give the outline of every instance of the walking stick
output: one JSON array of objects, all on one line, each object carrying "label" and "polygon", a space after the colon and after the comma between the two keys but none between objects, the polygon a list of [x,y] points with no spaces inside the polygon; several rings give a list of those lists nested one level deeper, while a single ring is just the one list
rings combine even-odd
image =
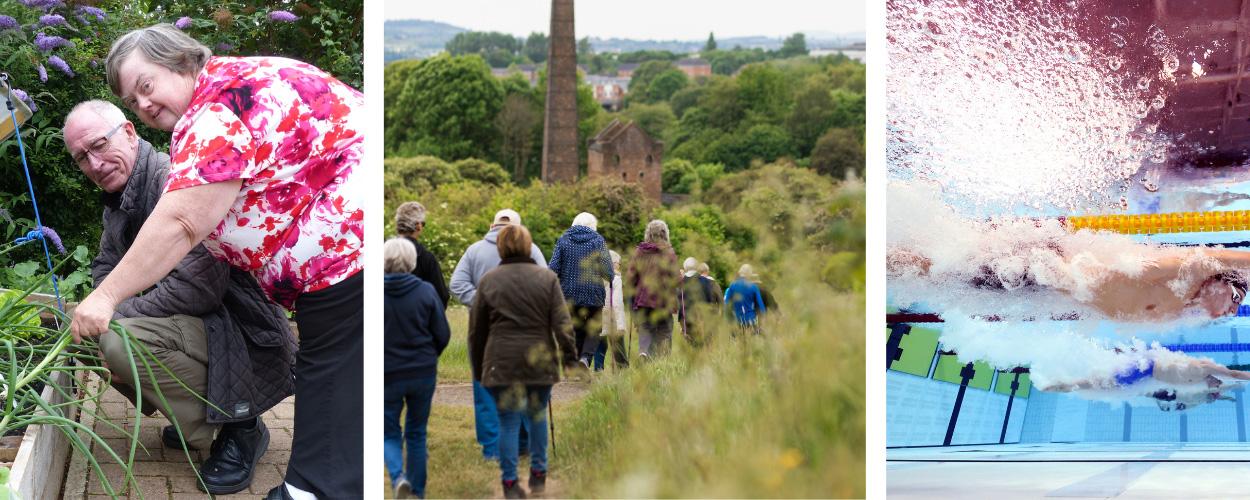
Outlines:
[{"label": "walking stick", "polygon": [[554,453],[555,447],[555,430],[553,414],[552,406],[552,402],[549,398],[548,409],[548,415],[550,434],[551,447],[552,453]]}]

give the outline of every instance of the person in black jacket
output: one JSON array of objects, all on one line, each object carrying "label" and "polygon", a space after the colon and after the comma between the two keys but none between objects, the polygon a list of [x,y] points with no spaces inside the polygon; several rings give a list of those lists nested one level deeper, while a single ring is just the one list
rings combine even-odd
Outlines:
[{"label": "person in black jacket", "polygon": [[[120,301],[113,316],[138,341],[148,346],[161,363],[178,375],[176,379],[160,368],[146,372],[137,358],[143,406],[139,411],[150,414],[158,409],[179,427],[169,426],[162,431],[163,445],[180,450],[185,446],[210,452],[199,471],[210,494],[226,494],[242,491],[251,483],[257,460],[265,453],[270,436],[260,415],[294,393],[293,369],[296,345],[289,323],[280,307],[267,299],[252,275],[214,258],[202,245],[197,245],[171,272],[142,294]],[[138,233],[160,199],[169,169],[169,157],[142,139],[120,109],[111,103],[96,100],[79,103],[67,116],[63,131],[66,147],[83,174],[103,190],[103,225],[99,251],[91,263],[93,283],[98,285],[109,276],[134,243]],[[103,359],[113,370],[112,385],[135,402],[134,383],[129,367],[125,345],[117,334],[108,331],[98,339]],[[154,377],[169,407],[151,403],[159,400],[148,376]]]},{"label": "person in black jacket", "polygon": [[425,226],[426,218],[426,209],[421,203],[413,201],[401,204],[396,210],[395,223],[398,234],[412,243],[417,252],[416,265],[412,272],[417,277],[433,286],[445,310],[448,304],[450,296],[437,257],[417,241]]},{"label": "person in black jacket", "polygon": [[[394,498],[407,498],[410,493],[424,498],[426,479],[426,430],[436,383],[438,359],[450,340],[449,326],[433,286],[410,273],[417,259],[415,248],[406,237],[387,240],[384,246],[384,288],[385,292],[384,309],[385,372],[384,389],[384,450],[385,462],[394,490]],[[401,440],[400,415],[405,403],[408,407]],[[406,468],[403,451],[405,440],[407,445]]]},{"label": "person in black jacket", "polygon": [[719,316],[722,305],[722,298],[719,286],[712,280],[699,275],[699,262],[693,257],[688,257],[683,263],[683,275],[681,285],[678,290],[679,298],[678,318],[682,328],[683,335],[689,344],[695,347],[700,347],[710,340],[709,322]]}]

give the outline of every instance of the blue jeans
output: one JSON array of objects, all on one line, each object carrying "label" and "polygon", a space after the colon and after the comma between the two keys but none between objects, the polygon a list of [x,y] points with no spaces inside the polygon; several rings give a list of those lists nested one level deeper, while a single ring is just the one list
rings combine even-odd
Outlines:
[{"label": "blue jeans", "polygon": [[[413,492],[419,497],[423,498],[426,484],[427,446],[427,426],[436,385],[436,377],[432,376],[427,378],[421,378],[393,381],[386,384],[384,390],[384,452],[385,464],[393,484],[401,478],[405,478],[411,483]],[[401,438],[400,414],[406,403],[408,408]],[[407,449],[407,465],[405,468],[403,448],[406,442]]]},{"label": "blue jeans", "polygon": [[594,371],[602,371],[604,367],[606,354],[608,349],[608,342],[601,342],[594,354],[593,359],[593,365]]},{"label": "blue jeans", "polygon": [[[483,458],[490,460],[498,460],[499,454],[500,422],[492,393],[475,380],[473,386],[476,438],[482,448]],[[528,422],[524,422],[517,439],[519,443],[526,443],[521,449],[528,449],[528,434],[529,426]]]},{"label": "blue jeans", "polygon": [[551,385],[538,385],[522,386],[518,385],[511,387],[493,387],[489,390],[499,403],[498,415],[500,423],[500,465],[503,481],[517,480],[519,433],[523,423],[530,425],[529,444],[531,470],[543,472],[547,471],[547,406],[550,399]]}]

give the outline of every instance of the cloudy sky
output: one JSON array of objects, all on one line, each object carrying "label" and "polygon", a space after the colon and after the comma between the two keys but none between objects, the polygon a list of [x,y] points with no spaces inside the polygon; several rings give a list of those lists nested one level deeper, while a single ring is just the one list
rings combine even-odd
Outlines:
[{"label": "cloudy sky", "polygon": [[[782,37],[799,31],[845,33],[865,31],[865,0],[777,0],[755,1],[671,0],[579,0],[575,5],[577,37],[623,38],[663,40],[705,39],[710,31],[718,38],[755,35]],[[531,32],[548,32],[550,0],[385,0],[385,16],[387,20],[416,19],[438,21],[477,31],[497,31],[523,36]]]}]

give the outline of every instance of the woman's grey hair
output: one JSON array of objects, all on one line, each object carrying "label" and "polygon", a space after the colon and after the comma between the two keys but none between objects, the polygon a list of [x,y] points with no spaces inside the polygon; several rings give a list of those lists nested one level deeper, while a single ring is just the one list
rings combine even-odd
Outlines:
[{"label": "woman's grey hair", "polygon": [[213,54],[209,48],[170,24],[163,23],[130,31],[114,42],[105,60],[106,79],[113,94],[120,97],[122,93],[119,71],[121,65],[137,50],[141,51],[150,62],[166,68],[178,74],[195,77]]},{"label": "woman's grey hair", "polygon": [[403,203],[397,208],[395,217],[396,231],[402,235],[407,235],[416,231],[417,224],[424,224],[426,217],[426,209],[421,203],[413,201]]},{"label": "woman's grey hair", "polygon": [[415,247],[409,240],[402,238],[393,238],[386,241],[384,245],[384,273],[389,274],[397,274],[410,273],[415,269],[417,256]]},{"label": "woman's grey hair", "polygon": [[666,223],[662,220],[657,219],[649,222],[644,233],[644,242],[656,244],[669,244],[669,229]]}]

